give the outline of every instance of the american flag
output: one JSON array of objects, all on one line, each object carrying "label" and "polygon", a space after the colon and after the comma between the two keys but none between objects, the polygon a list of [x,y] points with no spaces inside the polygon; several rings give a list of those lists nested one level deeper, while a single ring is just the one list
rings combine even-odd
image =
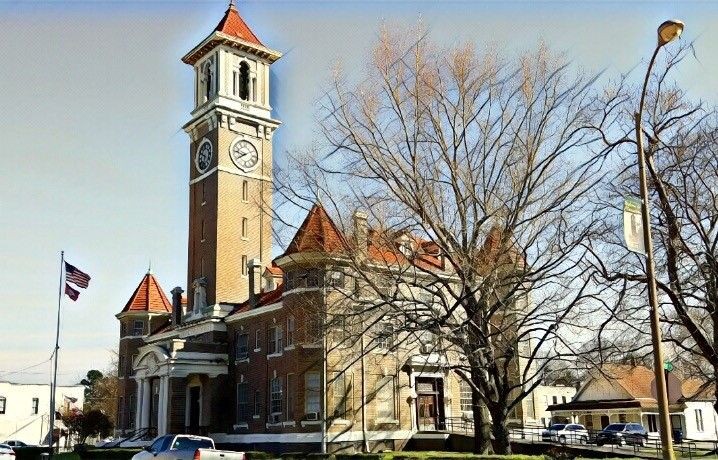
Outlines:
[{"label": "american flag", "polygon": [[72,283],[81,288],[88,288],[91,277],[74,266],[65,261],[66,281]]},{"label": "american flag", "polygon": [[71,287],[69,284],[65,283],[65,293],[68,297],[74,301],[78,299],[80,292],[77,290]]}]

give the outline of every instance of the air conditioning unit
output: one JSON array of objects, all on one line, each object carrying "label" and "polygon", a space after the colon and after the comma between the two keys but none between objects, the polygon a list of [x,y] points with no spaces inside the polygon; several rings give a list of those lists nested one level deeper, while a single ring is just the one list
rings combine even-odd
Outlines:
[{"label": "air conditioning unit", "polygon": [[308,412],[305,417],[307,421],[318,421],[320,416],[320,413],[318,412]]}]

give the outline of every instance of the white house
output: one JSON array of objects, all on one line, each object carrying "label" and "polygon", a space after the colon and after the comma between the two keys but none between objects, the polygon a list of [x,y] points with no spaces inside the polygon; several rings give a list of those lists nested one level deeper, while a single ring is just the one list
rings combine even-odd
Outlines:
[{"label": "white house", "polygon": [[577,391],[576,387],[565,385],[538,385],[533,392],[533,399],[535,418],[537,424],[544,427],[550,425],[551,421],[551,413],[548,407],[555,404],[564,404],[572,401]]},{"label": "white house", "polygon": [[[607,364],[591,373],[572,401],[564,403],[552,404],[549,408],[554,422],[564,422],[568,421],[585,425],[590,430],[599,430],[611,423],[629,422],[642,424],[651,436],[658,437],[658,411],[656,398],[655,381],[653,371],[643,366]],[[670,418],[672,429],[681,429],[685,440],[718,440],[717,415],[713,407],[714,397],[713,387],[695,379],[680,380],[676,375],[671,373],[667,379]]]},{"label": "white house", "polygon": [[[18,440],[31,445],[44,444],[48,443],[50,403],[50,384],[23,384],[0,381],[0,442],[11,440]],[[60,412],[74,407],[82,408],[84,401],[84,388],[81,384],[71,386],[57,386],[56,391],[56,411]],[[60,427],[61,421],[55,426]]]}]

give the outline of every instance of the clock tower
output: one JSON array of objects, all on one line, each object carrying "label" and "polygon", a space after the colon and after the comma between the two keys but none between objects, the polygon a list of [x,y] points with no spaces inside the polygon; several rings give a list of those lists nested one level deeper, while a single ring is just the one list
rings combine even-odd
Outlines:
[{"label": "clock tower", "polygon": [[282,54],[265,46],[243,20],[232,2],[214,31],[182,58],[183,62],[192,66],[195,74],[194,105],[190,120],[184,127],[190,139],[188,274],[188,314],[197,315],[210,311],[226,311],[231,304],[246,301],[249,295],[248,261],[259,259],[264,267],[270,263],[271,253],[272,157],[272,135],[281,122],[272,118],[269,100],[269,68]]}]

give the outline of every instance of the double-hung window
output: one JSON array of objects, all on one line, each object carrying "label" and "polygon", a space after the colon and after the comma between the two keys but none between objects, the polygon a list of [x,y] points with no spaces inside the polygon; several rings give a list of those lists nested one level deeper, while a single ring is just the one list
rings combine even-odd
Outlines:
[{"label": "double-hung window", "polygon": [[270,413],[274,415],[282,413],[282,379],[278,377],[271,379],[270,384]]},{"label": "double-hung window", "polygon": [[248,334],[244,333],[239,333],[239,331],[236,335],[235,352],[236,350],[236,360],[244,360],[248,359],[249,354],[248,353]]},{"label": "double-hung window", "polygon": [[317,372],[309,372],[305,374],[305,413],[319,413],[321,409],[320,400],[321,396],[320,383],[320,374]]},{"label": "double-hung window", "polygon": [[472,398],[472,390],[471,385],[467,382],[461,378],[460,383],[460,404],[462,412],[472,412],[472,405],[473,407]]},{"label": "double-hung window", "polygon": [[282,330],[281,326],[274,326],[269,329],[268,344],[268,354],[276,354],[281,353],[282,349]]},{"label": "double-hung window", "polygon": [[248,389],[248,383],[237,383],[237,422],[245,422],[249,420],[251,416],[250,411]]}]

